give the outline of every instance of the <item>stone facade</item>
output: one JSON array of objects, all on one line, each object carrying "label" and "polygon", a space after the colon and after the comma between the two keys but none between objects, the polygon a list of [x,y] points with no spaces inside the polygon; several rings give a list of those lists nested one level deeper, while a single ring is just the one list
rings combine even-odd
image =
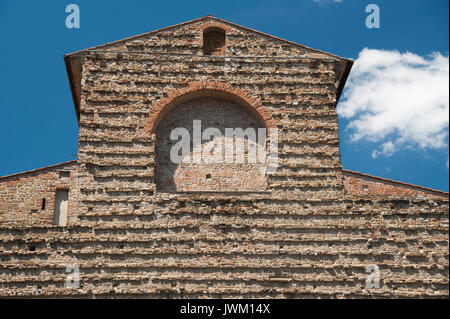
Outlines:
[{"label": "stone facade", "polygon": [[348,194],[362,196],[370,194],[378,195],[401,196],[406,196],[427,198],[434,199],[444,199],[449,197],[448,192],[440,191],[418,186],[400,182],[386,179],[357,172],[353,172],[348,170],[343,170],[344,182],[345,189]]},{"label": "stone facade", "polygon": [[[75,181],[76,161],[71,161],[32,171],[16,174],[10,176],[0,177],[0,225],[14,224],[19,225],[33,225],[37,223],[52,225],[54,220],[55,200],[55,195],[58,190],[69,190],[75,188],[74,179]],[[73,216],[75,212],[72,202],[69,197],[69,205],[68,210],[69,216]]]},{"label": "stone facade", "polygon": [[[335,109],[352,62],[337,56],[302,46],[208,16],[154,32],[78,52],[65,57],[79,124],[79,144],[78,159],[70,178],[69,213],[67,227],[54,226],[48,216],[30,213],[44,196],[40,192],[21,210],[20,202],[24,197],[11,197],[40,185],[44,173],[25,177],[36,182],[19,184],[1,180],[0,251],[0,296],[126,297],[171,298],[202,297],[296,298],[311,297],[448,297],[448,193],[436,192],[437,196],[421,196],[422,192],[360,193],[354,188],[355,180],[342,170],[339,151],[338,120]],[[262,175],[259,165],[211,165],[203,163],[173,166],[166,160],[170,145],[167,137],[171,128],[189,126],[194,118],[221,130],[230,126],[278,128],[278,170]],[[222,56],[203,51],[203,33],[211,28],[226,33]],[[366,268],[374,263],[380,268],[381,288],[366,288]],[[66,266],[76,264],[80,269],[81,287],[66,288]],[[48,169],[50,184],[44,190],[53,193],[60,182],[54,170]]]}]

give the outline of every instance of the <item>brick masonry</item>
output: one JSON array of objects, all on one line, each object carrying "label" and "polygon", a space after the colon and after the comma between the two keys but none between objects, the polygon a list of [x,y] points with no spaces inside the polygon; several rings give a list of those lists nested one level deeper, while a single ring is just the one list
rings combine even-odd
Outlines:
[{"label": "brick masonry", "polygon": [[[70,178],[70,213],[67,227],[54,226],[49,215],[30,214],[42,196],[51,196],[60,182],[54,169],[1,180],[0,251],[0,295],[4,297],[94,297],[201,298],[293,298],[448,297],[448,193],[437,196],[423,196],[423,190],[403,192],[381,191],[370,183],[368,192],[357,191],[363,177],[351,176],[342,170],[339,151],[338,124],[335,108],[342,86],[344,59],[256,32],[212,17],[205,17],[169,28],[68,55],[66,61],[79,120],[79,157]],[[279,169],[263,177],[251,168],[217,166],[211,173],[212,183],[203,179],[208,166],[177,167],[173,185],[166,182],[167,128],[183,125],[198,114],[204,122],[223,128],[227,120],[232,123],[277,127],[279,138]],[[222,27],[226,33],[225,56],[203,56],[202,31],[209,26]],[[377,264],[381,272],[381,289],[368,289],[365,284],[367,266]],[[80,268],[81,287],[65,288],[68,264],[77,264]],[[48,185],[40,190],[45,174],[49,174]],[[227,192],[229,186],[237,183],[238,187]],[[14,178],[25,182],[13,183]]]},{"label": "brick masonry", "polygon": [[186,82],[187,86],[181,89],[174,90],[168,93],[168,97],[163,99],[150,110],[150,114],[146,124],[146,131],[151,134],[155,132],[159,120],[165,117],[165,115],[174,107],[186,101],[197,99],[204,97],[213,97],[230,100],[235,102],[241,106],[247,109],[256,116],[259,120],[263,122],[261,125],[267,128],[275,127],[275,122],[272,118],[268,110],[264,108],[261,102],[255,97],[243,90],[238,88],[234,88],[227,83],[203,81],[201,82]]},{"label": "brick masonry", "polygon": [[449,197],[448,192],[440,191],[418,186],[400,182],[360,173],[346,170],[343,170],[345,191],[349,194],[363,196],[368,194],[383,195],[393,195],[418,197],[434,199],[444,199]]},{"label": "brick masonry", "polygon": [[[51,225],[53,224],[55,197],[56,190],[65,189],[69,190],[75,188],[74,182],[76,170],[76,161],[71,161],[32,171],[4,177],[0,177],[0,224],[5,225],[9,224],[34,225],[36,222]],[[74,211],[73,201],[69,201],[68,210],[70,217]],[[45,203],[43,208],[43,200]]]}]

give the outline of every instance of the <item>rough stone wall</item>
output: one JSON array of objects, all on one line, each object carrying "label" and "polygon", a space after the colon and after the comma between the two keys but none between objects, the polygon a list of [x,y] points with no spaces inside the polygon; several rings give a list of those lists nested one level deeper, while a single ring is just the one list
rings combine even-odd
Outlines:
[{"label": "rough stone wall", "polygon": [[345,189],[348,194],[363,196],[375,194],[382,195],[404,196],[421,197],[436,199],[449,199],[449,194],[440,191],[436,191],[424,188],[379,178],[343,170],[343,172]]},{"label": "rough stone wall", "polygon": [[[0,295],[4,297],[23,296],[41,297],[50,296],[94,297],[201,298],[241,297],[254,298],[355,298],[364,297],[405,298],[448,297],[448,201],[388,197],[331,198],[320,200],[303,200],[293,195],[275,201],[268,195],[240,195],[234,196],[202,194],[192,195],[159,195],[151,210],[140,210],[132,212],[93,212],[80,216],[80,221],[65,228],[45,226],[16,226],[0,225],[1,235]],[[381,289],[366,289],[366,266],[376,264],[380,268]],[[77,264],[80,268],[80,289],[65,288],[68,264]]]},{"label": "rough stone wall", "polygon": [[[75,188],[74,181],[76,173],[76,161],[60,164],[41,169],[0,178],[0,224],[5,225],[25,225],[44,224],[53,225],[55,198],[56,189],[71,189]],[[70,214],[74,206],[69,204],[68,210]],[[45,210],[42,210],[42,202],[45,198]],[[61,176],[60,172],[69,172],[69,177],[65,173]]]},{"label": "rough stone wall", "polygon": [[298,58],[235,58],[192,56],[188,59],[180,55],[131,54],[91,52],[85,55],[83,70],[83,92],[81,102],[79,145],[80,185],[79,204],[88,208],[112,211],[118,203],[121,209],[132,209],[134,203],[147,202],[151,206],[155,188],[155,136],[143,130],[151,108],[171,90],[186,86],[188,82],[197,80],[228,83],[244,90],[259,98],[279,127],[279,170],[268,178],[268,190],[272,191],[275,197],[282,197],[285,192],[295,193],[301,198],[321,198],[343,193],[343,188],[339,150],[337,115],[334,109],[336,98],[334,63],[328,60],[321,61]]},{"label": "rough stone wall", "polygon": [[[114,44],[109,50],[141,52],[88,52],[84,54],[80,108],[79,153],[76,181],[70,199],[78,208],[71,213],[67,227],[55,227],[45,223],[23,224],[0,223],[0,295],[6,297],[29,296],[191,298],[227,298],[410,297],[448,297],[448,199],[433,199],[380,195],[363,196],[345,195],[340,159],[336,105],[336,60],[329,56],[291,46],[230,27],[227,44],[236,57],[201,56],[199,41],[203,21],[149,36],[149,40],[133,39],[121,44]],[[144,130],[153,108],[173,91],[198,81],[228,84],[260,101],[279,131],[279,169],[267,177],[267,192],[164,192],[156,189],[156,172],[157,133]],[[381,271],[381,289],[368,289],[366,267],[375,263]],[[79,265],[81,285],[78,289],[65,287],[67,277],[66,266]]]}]

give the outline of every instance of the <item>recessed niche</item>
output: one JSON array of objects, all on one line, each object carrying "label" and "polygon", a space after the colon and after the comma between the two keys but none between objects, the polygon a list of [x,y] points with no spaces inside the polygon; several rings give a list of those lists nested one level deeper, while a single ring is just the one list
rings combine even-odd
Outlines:
[{"label": "recessed niche", "polygon": [[224,55],[225,51],[225,31],[218,28],[216,28],[206,30],[203,34],[203,55]]},{"label": "recessed niche", "polygon": [[56,191],[55,198],[54,222],[55,225],[60,226],[66,226],[67,220],[68,198],[69,190],[61,189],[60,191],[59,189]]}]

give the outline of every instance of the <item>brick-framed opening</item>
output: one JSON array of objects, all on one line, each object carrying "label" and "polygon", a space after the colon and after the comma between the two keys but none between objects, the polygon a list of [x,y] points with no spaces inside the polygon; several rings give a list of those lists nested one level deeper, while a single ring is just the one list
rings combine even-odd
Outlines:
[{"label": "brick-framed opening", "polygon": [[276,127],[275,123],[271,116],[269,111],[265,109],[260,100],[242,89],[234,87],[227,83],[219,82],[202,81],[200,82],[191,82],[186,87],[169,92],[167,97],[161,100],[155,105],[151,109],[148,120],[145,125],[146,132],[150,134],[155,134],[157,126],[167,113],[179,104],[190,100],[205,97],[211,97],[228,100],[232,101],[246,108],[258,118],[264,124],[267,129]]},{"label": "brick-framed opening", "polygon": [[[155,138],[155,170],[156,192],[175,192],[218,191],[222,192],[249,191],[258,192],[267,190],[267,163],[258,160],[250,155],[254,152],[253,156],[260,157],[263,151],[267,157],[267,141],[258,130],[265,127],[264,123],[247,109],[232,101],[210,97],[195,98],[179,104],[165,115],[156,129]],[[174,149],[184,160],[172,158]],[[233,133],[235,128],[242,131],[243,135]],[[183,149],[183,154],[180,153],[180,145]],[[206,129],[216,131],[207,133]],[[180,129],[184,132],[181,136]]]},{"label": "brick-framed opening", "polygon": [[225,32],[221,29],[217,28],[211,28],[204,30],[202,35],[203,41],[203,55],[221,56],[225,55],[226,45],[225,46],[226,40],[226,36]]},{"label": "brick-framed opening", "polygon": [[[269,137],[269,129],[276,128],[275,122],[271,117],[270,112],[264,108],[260,100],[242,89],[234,87],[229,84],[220,82],[192,82],[186,87],[169,92],[168,96],[157,103],[151,110],[149,118],[145,125],[145,131],[154,137],[156,153],[161,145],[158,140],[158,124],[165,121],[167,116],[175,111],[177,106],[181,108],[185,107],[187,103],[196,103],[200,100],[209,99],[222,100],[234,103],[235,106],[243,109],[256,120],[257,126],[266,129],[266,133]],[[157,156],[155,165],[156,181],[155,179],[156,189],[159,192],[183,191],[192,192],[198,191],[198,189],[185,190],[163,187],[158,181],[158,155]],[[257,176],[261,179],[259,184],[252,185],[253,188],[249,187],[243,188],[243,191],[252,192],[256,192],[267,191],[267,177]],[[202,191],[236,192],[236,189],[202,189]],[[173,174],[167,177],[171,180],[175,182],[177,173],[180,166],[178,164],[173,170]],[[253,168],[256,172],[256,167],[248,167],[243,170],[250,174]],[[219,167],[219,175],[225,172]],[[203,170],[203,167],[197,167],[199,172]],[[205,171],[205,177],[209,173]],[[165,169],[166,173],[171,170]],[[216,169],[215,177],[218,171]],[[165,129],[164,125],[161,129]]]},{"label": "brick-framed opening", "polygon": [[224,39],[224,43],[223,50],[221,55],[226,55],[227,51],[227,48],[229,44],[229,41],[227,36],[230,30],[230,27],[222,23],[215,21],[209,21],[209,22],[202,24],[200,30],[201,34],[199,46],[202,48],[202,52],[204,52],[205,47],[203,46],[205,45],[204,40],[204,36],[209,32],[218,32],[223,33]]}]

